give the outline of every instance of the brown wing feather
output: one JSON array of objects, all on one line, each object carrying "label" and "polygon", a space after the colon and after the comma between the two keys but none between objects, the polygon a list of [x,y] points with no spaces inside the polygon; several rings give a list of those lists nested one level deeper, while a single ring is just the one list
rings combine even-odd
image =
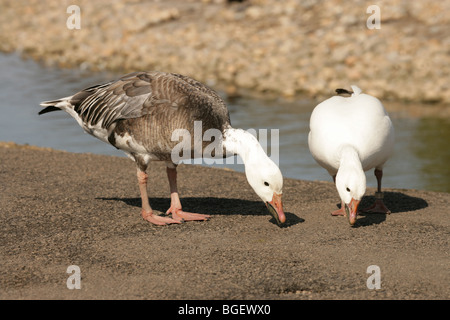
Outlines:
[{"label": "brown wing feather", "polygon": [[77,93],[71,98],[70,103],[74,106],[74,110],[78,113],[85,123],[95,125],[102,120],[102,127],[109,128],[111,124],[119,120],[137,118],[157,112],[169,113],[180,108],[189,110],[191,120],[206,120],[215,122],[214,127],[222,127],[229,123],[228,111],[224,102],[213,90],[193,79],[182,75],[157,72],[135,72],[126,75],[117,80],[87,88]]}]

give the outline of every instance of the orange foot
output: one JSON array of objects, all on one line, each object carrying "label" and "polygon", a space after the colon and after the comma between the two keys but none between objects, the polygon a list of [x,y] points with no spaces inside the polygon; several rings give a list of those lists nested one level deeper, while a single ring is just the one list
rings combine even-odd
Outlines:
[{"label": "orange foot", "polygon": [[148,212],[147,212],[144,210],[143,209],[141,213],[144,220],[146,220],[155,225],[165,225],[177,223],[178,224],[182,222],[168,217],[164,217],[156,215],[154,215],[152,211]]},{"label": "orange foot", "polygon": [[331,213],[331,215],[336,216],[344,216],[346,217],[347,215],[345,210],[345,206],[346,205],[342,204],[340,209],[336,210]]},{"label": "orange foot", "polygon": [[389,214],[392,212],[384,205],[383,198],[384,197],[382,192],[375,192],[375,199],[376,197],[375,203],[371,206],[367,208],[361,210],[362,212],[369,213],[382,213]]},{"label": "orange foot", "polygon": [[374,204],[371,206],[367,208],[361,210],[362,212],[369,213],[381,213],[390,214],[391,212],[384,204],[384,202],[380,199],[376,199]]},{"label": "orange foot", "polygon": [[190,221],[203,221],[208,220],[212,217],[211,216],[202,214],[195,213],[185,212],[180,208],[172,207],[172,206],[167,210],[166,214],[172,214],[172,218],[177,221],[181,222]]}]

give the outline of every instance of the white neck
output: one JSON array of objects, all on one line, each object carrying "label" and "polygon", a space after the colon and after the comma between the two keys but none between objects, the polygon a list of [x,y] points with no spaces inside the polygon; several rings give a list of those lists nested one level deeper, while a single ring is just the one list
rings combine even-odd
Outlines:
[{"label": "white neck", "polygon": [[236,154],[240,156],[244,163],[247,181],[259,197],[266,203],[274,200],[274,194],[282,195],[282,190],[283,180],[282,175],[278,167],[267,155],[256,138],[248,132],[241,129],[236,129],[229,127],[223,132],[223,147],[228,157]]},{"label": "white neck", "polygon": [[357,169],[361,168],[362,171],[362,166],[360,158],[358,153],[356,149],[350,145],[346,145],[341,148],[340,152],[340,167],[349,167],[354,169],[358,168]]},{"label": "white neck", "polygon": [[366,190],[366,177],[357,151],[354,147],[346,145],[342,147],[340,151],[340,162],[339,169],[336,176],[336,187],[342,200],[348,204],[352,198],[360,201]]},{"label": "white neck", "polygon": [[227,156],[230,156],[236,154],[240,156],[245,164],[247,164],[254,161],[258,161],[261,157],[268,158],[266,154],[261,146],[259,142],[253,135],[246,131],[242,129],[235,129],[230,127],[224,131],[223,146],[226,152]]}]

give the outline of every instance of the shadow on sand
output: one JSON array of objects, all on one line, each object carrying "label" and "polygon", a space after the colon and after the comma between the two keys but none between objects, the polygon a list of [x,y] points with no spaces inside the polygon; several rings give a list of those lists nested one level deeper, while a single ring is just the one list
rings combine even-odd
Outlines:
[{"label": "shadow on sand", "polygon": [[[255,216],[270,215],[267,209],[261,201],[254,201],[238,199],[207,197],[184,197],[181,199],[184,211],[202,213],[212,215],[251,215]],[[165,213],[170,206],[170,198],[149,198],[152,209],[160,212]],[[98,197],[99,200],[108,200],[121,201],[131,206],[141,207],[141,198],[119,198],[115,197],[111,198]],[[305,221],[301,218],[290,212],[285,212],[286,222],[280,227],[289,227]],[[271,218],[269,221],[274,224],[276,224],[275,218]]]},{"label": "shadow on sand", "polygon": [[[428,203],[424,199],[410,196],[400,192],[384,192],[384,202],[386,206],[391,212],[391,214],[402,213],[419,210],[428,207]],[[353,227],[369,226],[369,225],[381,223],[386,220],[386,214],[380,213],[367,213],[359,211],[358,214],[359,217]],[[364,196],[359,207],[359,208],[363,208],[368,207],[375,202],[375,196]]]}]

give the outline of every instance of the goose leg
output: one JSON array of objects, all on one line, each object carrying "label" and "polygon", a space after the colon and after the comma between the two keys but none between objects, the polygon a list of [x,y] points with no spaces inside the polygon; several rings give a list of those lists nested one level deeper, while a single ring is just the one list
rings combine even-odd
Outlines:
[{"label": "goose leg", "polygon": [[182,208],[178,193],[177,186],[177,174],[176,167],[170,168],[172,167],[167,167],[167,174],[169,182],[171,195],[171,204],[170,208],[166,211],[167,214],[171,213],[173,218],[177,221],[183,222],[186,221],[209,220],[210,216],[202,214],[186,212],[182,210]]},{"label": "goose leg", "polygon": [[341,208],[332,212],[331,215],[336,216],[347,216],[346,213],[345,209],[345,205],[344,202],[341,202]]},{"label": "goose leg", "polygon": [[156,225],[165,225],[173,223],[180,223],[180,222],[171,218],[167,217],[163,217],[153,214],[153,211],[149,203],[147,192],[147,184],[148,176],[145,171],[143,171],[138,168],[137,171],[137,175],[142,203],[142,209],[141,213],[143,218],[144,219]]},{"label": "goose leg", "polygon": [[[345,205],[345,204],[342,200],[341,203],[341,208],[332,212],[331,215],[336,216],[346,216]],[[336,182],[336,175],[332,175],[334,183]]]},{"label": "goose leg", "polygon": [[375,203],[371,206],[362,210],[363,212],[370,213],[381,213],[390,214],[391,212],[385,205],[383,201],[383,194],[381,191],[381,182],[383,174],[383,171],[380,169],[375,169],[374,173],[376,177],[377,181],[377,191],[375,194],[375,199],[376,197]]}]

